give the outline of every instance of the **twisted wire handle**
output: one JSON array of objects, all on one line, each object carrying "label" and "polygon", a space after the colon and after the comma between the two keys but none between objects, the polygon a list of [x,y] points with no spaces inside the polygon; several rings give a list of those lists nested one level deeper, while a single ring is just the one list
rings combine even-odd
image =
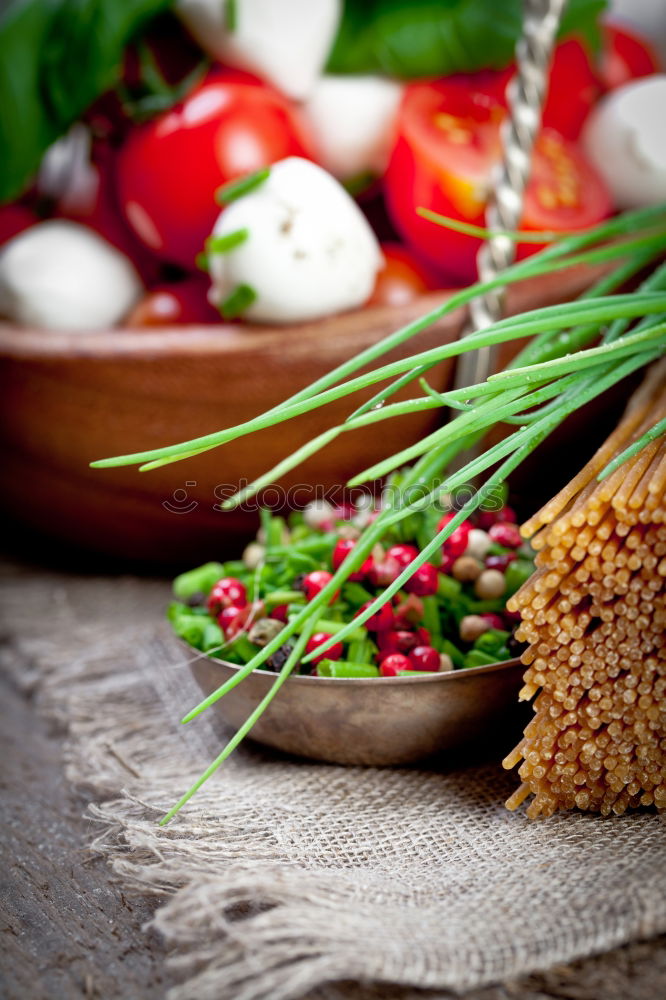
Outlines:
[{"label": "twisted wire handle", "polygon": [[[529,179],[533,147],[540,123],[552,53],[566,0],[524,0],[523,34],[516,48],[517,71],[507,90],[509,114],[501,129],[502,160],[494,172],[491,198],[485,215],[488,229],[516,230],[522,215],[524,192]],[[515,253],[514,241],[498,234],[482,245],[477,257],[480,280],[493,278],[512,263]],[[492,372],[493,348],[484,348],[462,356],[458,369],[457,384],[461,387],[482,381]],[[470,310],[473,327],[479,330],[502,317],[503,295],[502,290],[489,293],[472,301]]]}]

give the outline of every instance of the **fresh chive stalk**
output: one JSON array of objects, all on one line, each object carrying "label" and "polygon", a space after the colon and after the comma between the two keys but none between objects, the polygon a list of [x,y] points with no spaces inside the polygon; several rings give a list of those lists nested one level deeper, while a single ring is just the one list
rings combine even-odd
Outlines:
[{"label": "fresh chive stalk", "polygon": [[[666,248],[666,205],[621,216],[595,230],[566,237],[528,260],[512,266],[502,276],[459,292],[435,310],[393,334],[277,406],[247,423],[176,446],[93,464],[110,465],[178,460],[314,409],[381,381],[399,376],[374,399],[383,409],[367,411],[368,403],[350,415],[349,421],[318,436],[226,504],[231,506],[270,479],[287,470],[347,429],[369,426],[390,417],[457,402],[463,412],[420,444],[371,467],[351,482],[382,474],[410,459],[418,459],[401,481],[402,499],[395,490],[374,523],[368,527],[327,585],[306,605],[295,604],[283,630],[242,666],[227,682],[187,713],[182,722],[188,722],[231,690],[293,636],[297,636],[292,653],[265,699],[201,778],[164,818],[169,820],[214,771],[249,730],[299,660],[306,664],[336,643],[354,637],[353,650],[361,664],[368,653],[368,640],[359,633],[363,624],[396,594],[420,565],[436,556],[445,540],[468,515],[491,498],[509,475],[569,414],[666,351],[666,270],[658,268],[633,295],[608,294]],[[455,308],[490,289],[580,263],[602,263],[619,260],[615,270],[575,303],[546,307],[503,320],[456,342],[347,378]],[[409,486],[422,485],[429,501],[499,464],[481,488],[427,544],[400,576],[349,623],[319,619],[339,591],[386,533],[423,508],[423,499],[406,503]],[[414,380],[439,361],[475,349],[529,336],[535,337],[512,363],[508,372],[461,391],[441,394],[424,385],[424,397],[383,406],[396,385]],[[442,473],[456,453],[484,435],[499,418],[518,423],[515,431],[442,482]],[[302,655],[315,623],[320,630],[325,621],[332,638],[310,654]],[[664,420],[644,436],[645,442],[664,432]],[[599,241],[629,236],[621,245],[599,246]],[[637,237],[636,231],[645,226],[653,228]],[[601,344],[587,347],[600,337]]]},{"label": "fresh chive stalk", "polygon": [[159,823],[165,826],[173,817],[199,789],[220,766],[247,735],[271,702],[298,663],[311,634],[312,628],[306,628],[300,635],[283,667],[280,671],[272,687],[232,738],[226,745],[218,756],[181,798],[165,815]]},{"label": "fresh chive stalk", "polygon": [[[101,468],[149,462],[159,459],[177,460],[199,450],[207,450],[272,423],[258,423],[269,414],[273,414],[273,424],[282,411],[318,394],[414,336],[441,318],[485,292],[532,277],[579,264],[601,263],[637,253],[663,252],[666,242],[666,204],[621,215],[600,226],[574,237],[566,238],[553,247],[549,247],[530,258],[513,265],[500,276],[489,281],[477,283],[456,293],[435,309],[368,348],[263,415],[232,428],[173,446],[93,462],[91,466]],[[658,229],[636,239],[586,250],[592,244],[631,233],[651,225]],[[479,344],[469,343],[467,349],[472,349]],[[347,395],[343,389],[338,395]]]},{"label": "fresh chive stalk", "polygon": [[600,481],[606,478],[620,467],[623,463],[643,449],[646,445],[666,433],[666,418],[659,421],[616,457],[600,472],[597,478]]}]

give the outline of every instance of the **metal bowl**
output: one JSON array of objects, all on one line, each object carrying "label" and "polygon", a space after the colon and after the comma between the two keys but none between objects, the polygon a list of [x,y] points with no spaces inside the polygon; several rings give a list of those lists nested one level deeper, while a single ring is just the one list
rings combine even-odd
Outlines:
[{"label": "metal bowl", "polygon": [[[252,729],[250,737],[260,743],[297,756],[339,764],[381,766],[407,764],[482,739],[486,743],[492,734],[497,734],[515,722],[515,708],[524,668],[518,658],[477,668],[412,677],[335,679],[298,675],[290,677]],[[236,728],[242,724],[274,683],[276,674],[256,670],[213,706],[223,720]],[[238,672],[238,666],[203,656],[190,664],[193,676],[206,696]]]}]

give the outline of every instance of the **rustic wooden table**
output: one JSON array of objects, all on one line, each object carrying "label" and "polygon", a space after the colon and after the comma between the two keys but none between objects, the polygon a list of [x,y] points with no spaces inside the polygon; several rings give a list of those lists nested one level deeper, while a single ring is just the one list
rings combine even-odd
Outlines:
[{"label": "rustic wooden table", "polygon": [[[127,892],[111,878],[104,863],[92,856],[87,846],[93,834],[85,815],[86,795],[72,788],[65,779],[62,756],[63,733],[39,712],[30,685],[18,684],[11,678],[30,678],[30,662],[23,662],[11,622],[5,620],[2,637],[4,662],[12,668],[0,676],[3,822],[0,829],[3,863],[0,869],[0,928],[3,943],[0,964],[0,996],[9,1000],[72,1000],[79,998],[140,998],[146,1000],[165,996],[173,981],[165,965],[165,950],[156,935],[141,926],[151,917],[151,903]],[[651,941],[635,943],[604,955],[512,982],[468,992],[462,1000],[546,1000],[559,997],[574,1000],[650,1000],[666,995],[666,940],[666,936]],[[414,993],[346,984],[342,990],[318,991],[316,1000],[344,996],[360,1000],[442,1000],[448,994]]]}]

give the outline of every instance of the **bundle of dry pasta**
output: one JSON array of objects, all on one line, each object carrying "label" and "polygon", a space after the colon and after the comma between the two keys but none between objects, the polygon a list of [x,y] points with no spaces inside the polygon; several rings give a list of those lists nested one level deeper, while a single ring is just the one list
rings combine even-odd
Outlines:
[{"label": "bundle of dry pasta", "polygon": [[666,414],[666,361],[656,364],[631,400],[617,429],[571,483],[521,528],[537,551],[537,571],[507,605],[522,616],[517,637],[530,644],[522,658],[528,667],[520,698],[527,699],[538,693],[534,703],[535,715],[525,730],[524,738],[503,763],[508,769],[519,763],[522,783],[506,804],[513,810],[531,793],[534,797],[526,810],[530,818],[572,808],[618,814],[641,804],[666,808],[666,507],[666,440],[663,436],[649,443],[601,482],[596,478],[606,465]]}]

